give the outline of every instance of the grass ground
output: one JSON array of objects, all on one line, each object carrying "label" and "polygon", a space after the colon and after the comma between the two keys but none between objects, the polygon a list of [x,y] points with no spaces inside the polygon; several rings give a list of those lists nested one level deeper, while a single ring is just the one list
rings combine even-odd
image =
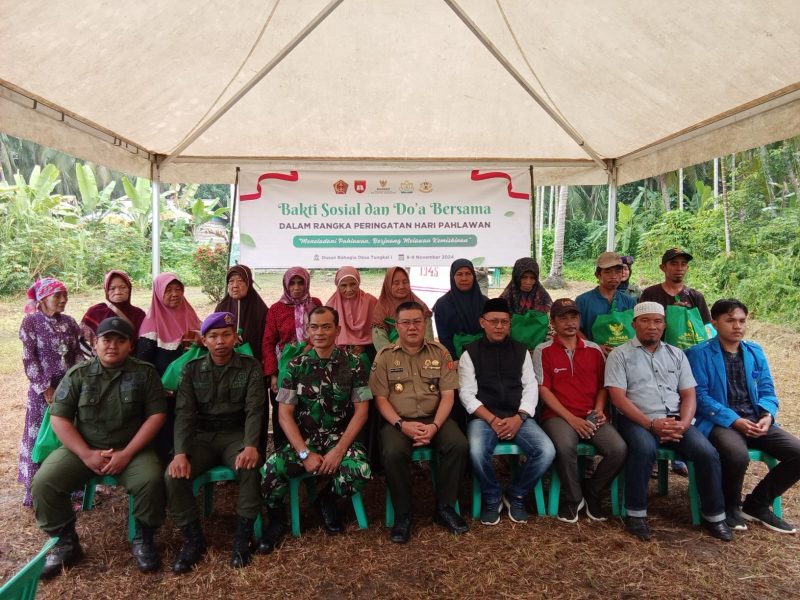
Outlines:
[{"label": "grass ground", "polygon": [[[651,489],[650,512],[656,540],[641,544],[623,532],[619,519],[596,525],[583,519],[573,526],[548,518],[532,518],[527,525],[512,524],[505,516],[497,527],[485,527],[474,521],[468,534],[455,538],[431,523],[433,501],[428,474],[422,469],[415,478],[415,529],[411,543],[403,547],[389,543],[383,523],[384,482],[379,477],[366,488],[364,498],[371,527],[357,531],[351,509],[347,508],[348,531],[335,539],[324,535],[312,510],[302,509],[303,537],[289,540],[271,556],[257,556],[250,567],[236,572],[228,567],[236,485],[217,486],[214,514],[203,522],[212,548],[197,569],[187,576],[175,577],[165,565],[157,574],[138,574],[130,557],[126,537],[127,499],[119,489],[98,497],[97,510],[79,515],[78,528],[87,558],[67,574],[39,587],[40,598],[259,598],[577,598],[797,598],[800,584],[800,536],[781,536],[753,526],[729,544],[719,543],[691,525],[685,479],[671,476],[669,496],[660,497]],[[22,489],[16,481],[18,447],[24,415],[26,381],[20,365],[20,346],[17,336],[23,297],[0,300],[0,399],[3,409],[0,439],[0,580],[5,580],[40,548],[44,540],[29,509],[21,507]],[[797,367],[800,337],[791,331],[753,322],[749,336],[762,343],[770,359],[782,405],[780,423],[800,434],[800,378]],[[166,564],[174,558],[181,538],[169,521],[157,537]],[[77,317],[103,294],[96,292],[74,295],[67,306],[67,313]],[[785,517],[800,523],[800,491],[797,485],[783,497]],[[261,293],[269,303],[278,299],[279,276],[271,274],[257,277]],[[324,301],[333,289],[332,274],[317,273],[311,287]],[[214,309],[195,288],[187,292],[201,317]],[[573,282],[567,290],[553,292],[553,296],[574,296],[590,286]],[[763,466],[753,464],[744,487],[749,488],[763,473]],[[378,276],[365,278],[364,288],[377,294],[382,280]],[[461,507],[468,511],[471,486],[465,480],[461,492]],[[150,293],[136,289],[133,302],[146,309]]]}]

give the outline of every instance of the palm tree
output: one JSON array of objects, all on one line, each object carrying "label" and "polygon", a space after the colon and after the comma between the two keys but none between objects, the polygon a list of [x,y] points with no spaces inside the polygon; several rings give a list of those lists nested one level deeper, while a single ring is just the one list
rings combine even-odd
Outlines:
[{"label": "palm tree", "polygon": [[557,208],[555,217],[555,230],[553,248],[553,257],[550,272],[544,283],[548,287],[557,289],[564,287],[564,280],[562,274],[564,259],[564,240],[566,216],[567,202],[569,191],[569,186],[560,186],[559,191]]}]

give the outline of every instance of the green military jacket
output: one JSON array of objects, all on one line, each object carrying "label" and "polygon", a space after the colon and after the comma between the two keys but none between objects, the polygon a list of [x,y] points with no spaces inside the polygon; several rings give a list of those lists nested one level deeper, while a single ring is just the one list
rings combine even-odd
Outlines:
[{"label": "green military jacket", "polygon": [[242,448],[249,446],[258,447],[264,415],[265,392],[263,371],[260,363],[252,357],[234,353],[230,361],[222,366],[215,365],[209,355],[188,362],[183,369],[176,399],[174,437],[174,454],[187,453],[194,435],[199,432],[243,431]]},{"label": "green military jacket", "polygon": [[159,375],[152,365],[129,356],[121,367],[113,369],[103,367],[97,356],[70,369],[58,385],[50,411],[52,415],[72,420],[87,445],[94,449],[124,448],[136,434],[147,418],[155,414],[167,412],[167,403]]}]

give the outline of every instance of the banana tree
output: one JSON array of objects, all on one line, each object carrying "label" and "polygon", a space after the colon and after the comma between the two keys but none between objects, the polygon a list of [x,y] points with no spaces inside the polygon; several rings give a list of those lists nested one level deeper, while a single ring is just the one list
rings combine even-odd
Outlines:
[{"label": "banana tree", "polygon": [[91,223],[96,224],[116,209],[116,202],[110,197],[116,186],[115,180],[108,183],[103,189],[99,190],[94,172],[91,166],[84,164],[76,163],[75,168],[81,199],[81,207],[84,218]]}]

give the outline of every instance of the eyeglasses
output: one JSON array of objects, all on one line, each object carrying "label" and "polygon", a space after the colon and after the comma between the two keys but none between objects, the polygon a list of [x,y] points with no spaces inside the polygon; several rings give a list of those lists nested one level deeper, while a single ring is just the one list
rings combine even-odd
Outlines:
[{"label": "eyeglasses", "polygon": [[335,325],[328,323],[323,325],[313,324],[308,324],[308,331],[315,332],[321,330],[324,332],[329,332],[335,329]]},{"label": "eyeglasses", "polygon": [[483,319],[492,327],[506,327],[510,325],[511,321],[508,319]]},{"label": "eyeglasses", "polygon": [[413,325],[415,327],[420,327],[424,323],[424,319],[403,319],[397,321],[397,325],[400,325],[405,327],[409,327]]}]

